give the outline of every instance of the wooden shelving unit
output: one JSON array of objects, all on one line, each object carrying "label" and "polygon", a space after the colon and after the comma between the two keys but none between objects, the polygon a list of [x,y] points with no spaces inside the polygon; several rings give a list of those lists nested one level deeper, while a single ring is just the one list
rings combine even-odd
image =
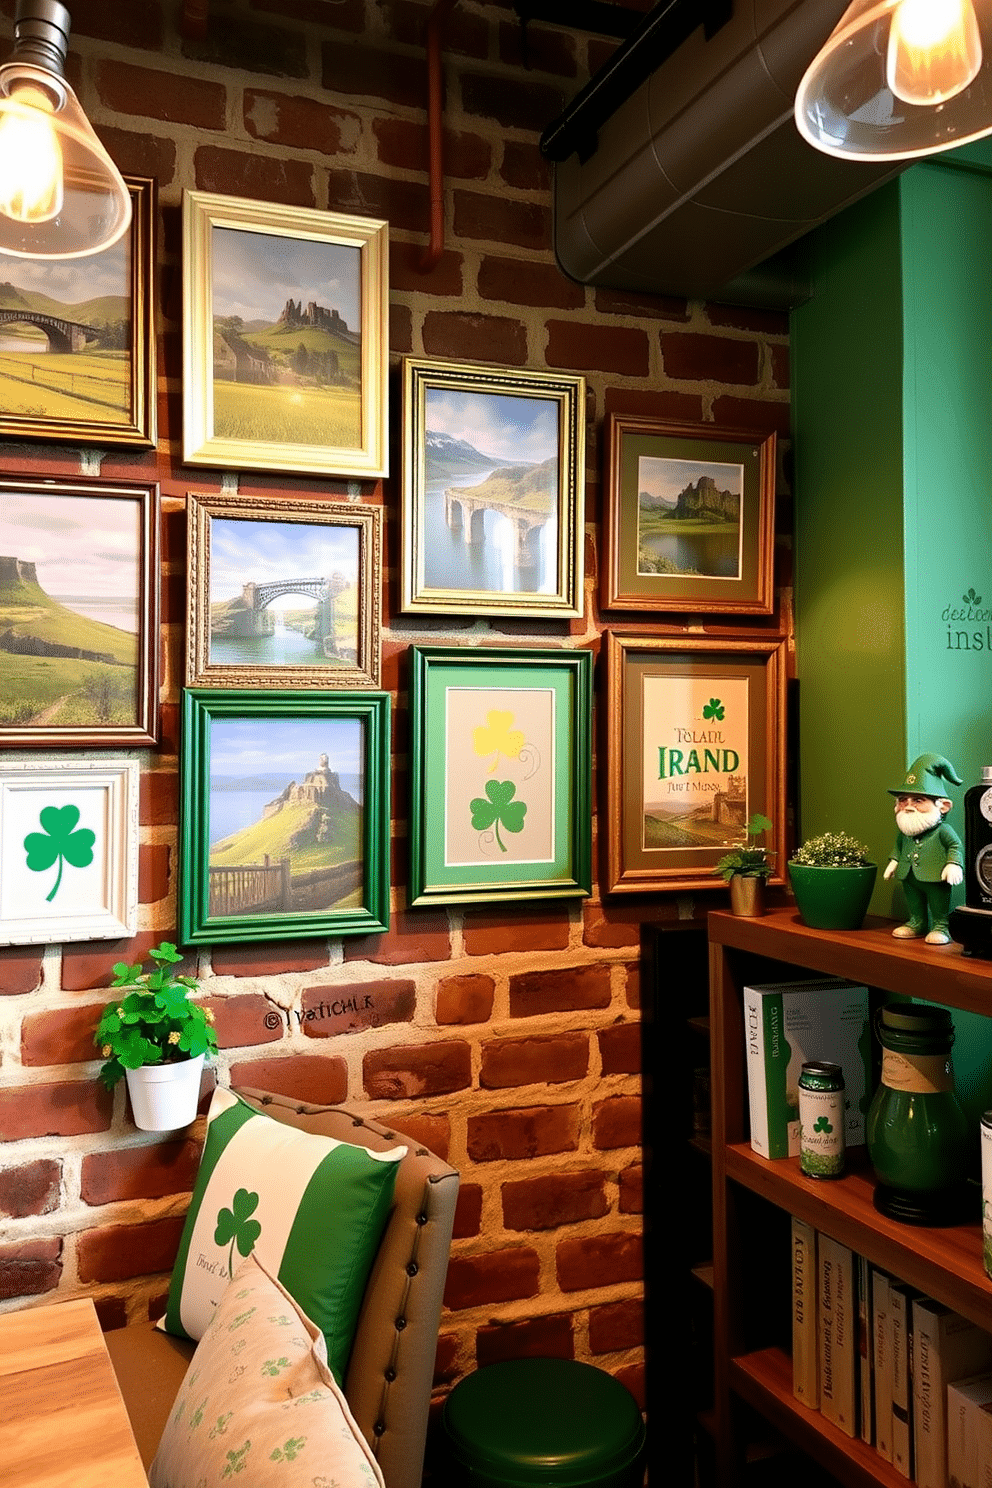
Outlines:
[{"label": "wooden shelving unit", "polygon": [[741,1403],[746,1403],[847,1488],[905,1488],[905,1480],[871,1448],[838,1432],[816,1411],[810,1411],[793,1398],[791,1360],[785,1339],[766,1340],[755,1320],[763,1310],[751,1304],[756,1272],[767,1237],[753,1225],[756,1204],[763,1215],[795,1214],[992,1332],[992,1284],[983,1269],[980,1223],[938,1229],[903,1225],[880,1214],[873,1206],[873,1179],[865,1152],[854,1152],[846,1177],[827,1183],[801,1175],[798,1159],[765,1160],[752,1151],[749,1143],[742,990],[749,982],[783,980],[812,973],[844,977],[885,993],[899,993],[992,1017],[992,963],[965,958],[957,945],[938,949],[892,940],[890,922],[875,920],[858,932],[816,931],[800,924],[793,907],[751,921],[715,911],[709,915],[712,1106],[715,1427],[718,1481],[727,1488],[741,1480],[746,1449],[737,1425]]}]

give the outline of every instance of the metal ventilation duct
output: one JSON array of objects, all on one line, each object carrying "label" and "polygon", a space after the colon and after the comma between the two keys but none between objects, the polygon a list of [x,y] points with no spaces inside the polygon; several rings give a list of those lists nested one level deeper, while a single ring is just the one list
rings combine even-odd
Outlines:
[{"label": "metal ventilation duct", "polygon": [[[799,259],[787,250],[807,232],[904,169],[905,162],[867,164],[842,161],[818,152],[801,139],[793,121],[793,98],[803,72],[846,8],[844,0],[735,0],[733,15],[708,36],[700,24],[687,34],[684,0],[674,0],[655,9],[604,70],[544,135],[541,150],[555,161],[555,250],[563,271],[583,284],[786,309],[808,297]],[[633,91],[616,106],[613,101],[626,69],[634,69]],[[645,81],[644,37],[648,36],[658,61]]]}]

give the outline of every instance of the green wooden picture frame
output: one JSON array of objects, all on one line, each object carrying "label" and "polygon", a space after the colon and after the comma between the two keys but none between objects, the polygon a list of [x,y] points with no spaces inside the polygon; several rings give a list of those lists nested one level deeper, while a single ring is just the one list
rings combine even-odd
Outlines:
[{"label": "green wooden picture frame", "polygon": [[471,903],[586,896],[591,892],[592,654],[585,650],[413,646],[412,653],[411,838],[410,904]]},{"label": "green wooden picture frame", "polygon": [[181,890],[179,896],[180,936],[184,945],[382,933],[389,925],[390,763],[389,746],[390,695],[385,693],[190,689],[184,692],[181,767]]}]

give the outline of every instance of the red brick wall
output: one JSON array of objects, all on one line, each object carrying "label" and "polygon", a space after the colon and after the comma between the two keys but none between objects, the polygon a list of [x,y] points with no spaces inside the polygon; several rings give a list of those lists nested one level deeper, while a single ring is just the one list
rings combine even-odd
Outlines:
[{"label": "red brick wall", "polygon": [[[140,931],[133,942],[0,949],[0,1300],[15,1308],[44,1295],[90,1292],[110,1326],[159,1307],[198,1156],[200,1127],[161,1142],[132,1128],[121,1089],[112,1100],[97,1087],[89,1037],[115,962],[175,935],[178,712],[185,620],[185,497],[188,489],[218,491],[222,475],[182,466],[180,198],[184,187],[386,217],[391,225],[391,346],[394,369],[403,353],[580,371],[587,377],[587,586],[583,620],[563,623],[397,620],[398,479],[360,485],[240,472],[230,478],[245,492],[352,496],[385,509],[384,683],[396,698],[395,763],[401,814],[407,742],[405,653],[412,638],[576,644],[597,650],[603,628],[596,597],[603,415],[612,410],[788,430],[787,324],[782,316],[579,287],[562,276],[553,258],[550,174],[537,149],[539,134],[607,53],[605,41],[533,25],[526,71],[518,26],[508,5],[460,0],[446,36],[446,250],[431,274],[417,272],[428,224],[423,38],[428,5],[420,0],[212,0],[210,30],[199,41],[179,36],[178,5],[74,0],[71,73],[90,115],[123,171],[159,179],[159,448],[148,454],[21,445],[0,446],[0,470],[158,480],[164,500],[162,745],[142,755]],[[667,896],[568,905],[408,911],[405,898],[405,818],[395,819],[393,926],[384,937],[219,948],[196,956],[223,1045],[216,1076],[321,1101],[360,1100],[448,1158],[464,1176],[437,1367],[442,1386],[481,1361],[529,1352],[593,1358],[641,1390],[642,1302],[638,923],[692,912],[692,902]],[[354,993],[373,997],[375,1020],[332,1011]],[[787,564],[789,514],[782,503],[780,548]],[[604,799],[601,754],[595,801]]]}]

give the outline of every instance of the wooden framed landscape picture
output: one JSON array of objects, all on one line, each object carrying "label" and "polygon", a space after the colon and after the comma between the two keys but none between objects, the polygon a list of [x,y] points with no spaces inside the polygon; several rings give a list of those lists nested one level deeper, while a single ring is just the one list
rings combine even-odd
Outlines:
[{"label": "wooden framed landscape picture", "polygon": [[719,858],[740,841],[746,822],[757,813],[773,822],[768,845],[775,857],[771,884],[784,883],[785,803],[785,710],[786,642],[778,638],[722,638],[609,632],[607,639],[607,753],[608,891],[613,893],[663,889],[681,890],[720,889],[724,882],[712,872]]},{"label": "wooden framed landscape picture", "polygon": [[126,180],[133,208],[130,229],[119,242],[96,254],[78,259],[4,257],[0,285],[0,438],[25,438],[88,444],[146,446],[156,443],[156,335],[154,273],[155,181],[143,179]]},{"label": "wooden framed landscape picture", "polygon": [[183,196],[184,288],[184,460],[197,464],[367,478],[385,476],[388,466],[388,281],[387,224],[383,221],[187,190]]},{"label": "wooden framed landscape picture", "polygon": [[607,484],[601,593],[602,606],[620,610],[763,615],[774,613],[773,563],[776,436],[701,424],[675,424],[644,417],[611,415],[607,422],[606,457]]},{"label": "wooden framed landscape picture", "polygon": [[411,612],[558,617],[580,617],[583,607],[584,421],[584,378],[577,376],[438,363],[407,357],[403,377],[402,609]]},{"label": "wooden framed landscape picture", "polygon": [[97,755],[27,760],[0,756],[0,945],[55,943],[130,937],[137,929],[139,765],[136,759]]},{"label": "wooden framed landscape picture", "polygon": [[413,647],[411,690],[412,729],[411,905],[586,896],[591,892],[591,769],[592,655],[586,650]]},{"label": "wooden framed landscape picture", "polygon": [[183,708],[180,929],[184,944],[379,933],[389,927],[389,695],[381,692],[348,693],[185,690]]},{"label": "wooden framed landscape picture", "polygon": [[0,479],[0,744],[41,747],[138,746],[155,744],[158,730],[159,578],[159,493],[156,485]]},{"label": "wooden framed landscape picture", "polygon": [[189,588],[187,685],[349,688],[380,685],[381,509],[358,504],[190,494],[187,499]]}]

